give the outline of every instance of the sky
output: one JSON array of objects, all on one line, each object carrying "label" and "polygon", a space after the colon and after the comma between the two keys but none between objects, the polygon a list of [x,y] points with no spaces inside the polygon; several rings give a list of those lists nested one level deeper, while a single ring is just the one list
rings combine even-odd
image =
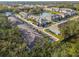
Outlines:
[{"label": "sky", "polygon": [[1,1],[79,1],[79,0],[0,0]]}]

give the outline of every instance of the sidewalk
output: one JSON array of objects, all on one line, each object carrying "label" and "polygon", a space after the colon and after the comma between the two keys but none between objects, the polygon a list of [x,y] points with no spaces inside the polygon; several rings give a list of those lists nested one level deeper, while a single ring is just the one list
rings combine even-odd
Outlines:
[{"label": "sidewalk", "polygon": [[30,24],[38,30],[46,34],[50,37],[55,41],[58,41],[59,39],[57,37],[53,36],[47,32],[44,31],[43,28],[39,28],[39,27],[33,24],[29,21],[27,21],[27,20],[23,18],[18,15],[15,15],[23,21],[28,22],[26,23]]}]

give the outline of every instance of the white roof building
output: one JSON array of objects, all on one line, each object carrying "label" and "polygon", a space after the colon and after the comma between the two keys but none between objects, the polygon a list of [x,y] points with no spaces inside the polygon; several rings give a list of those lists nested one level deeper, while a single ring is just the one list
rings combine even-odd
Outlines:
[{"label": "white roof building", "polygon": [[32,15],[32,14],[27,17],[30,18],[37,20],[35,21],[38,21],[39,17],[38,15]]},{"label": "white roof building", "polygon": [[11,16],[13,14],[10,12],[5,12],[6,17],[7,16]]},{"label": "white roof building", "polygon": [[59,29],[57,25],[51,25],[53,26],[49,27],[49,31],[50,30],[54,33],[58,35],[59,34],[61,34]]},{"label": "white roof building", "polygon": [[40,14],[40,18],[43,19],[47,20],[49,23],[51,20],[51,18],[52,14],[44,12],[44,14],[43,12],[41,16]]},{"label": "white roof building", "polygon": [[66,15],[63,13],[59,13],[61,14],[57,14],[59,15],[63,18],[65,18]]},{"label": "white roof building", "polygon": [[60,19],[61,17],[61,15],[55,14],[53,14],[52,17],[52,19]]},{"label": "white roof building", "polygon": [[48,7],[44,8],[44,10],[48,11],[48,10],[52,11],[52,8],[46,8]]},{"label": "white roof building", "polygon": [[53,6],[52,11],[59,12],[60,8],[54,8]]},{"label": "white roof building", "polygon": [[28,18],[30,18],[34,19],[41,24],[44,22],[50,22],[51,20],[51,18],[52,14],[48,13],[44,13],[46,12],[43,13],[39,15],[29,15]]}]

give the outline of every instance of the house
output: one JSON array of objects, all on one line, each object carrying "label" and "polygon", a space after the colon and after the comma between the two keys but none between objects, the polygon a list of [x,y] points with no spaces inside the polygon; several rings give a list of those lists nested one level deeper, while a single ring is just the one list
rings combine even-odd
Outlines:
[{"label": "house", "polygon": [[44,13],[41,14],[39,20],[40,25],[41,24],[45,24],[51,22],[51,16],[52,14],[44,12]]},{"label": "house", "polygon": [[52,8],[45,7],[44,10],[48,11],[52,11]]},{"label": "house", "polygon": [[75,12],[77,11],[72,10],[74,11],[71,11],[71,16],[78,14]]},{"label": "house", "polygon": [[26,4],[22,7],[27,8],[34,8],[35,6],[36,5],[32,5]]},{"label": "house", "polygon": [[24,12],[20,12],[19,14],[24,18],[27,19],[29,14]]},{"label": "house", "polygon": [[67,13],[61,13],[57,15],[60,15],[62,19],[65,18],[69,17],[70,15]]},{"label": "house", "polygon": [[56,34],[57,35],[61,34],[60,30],[59,29],[58,25],[51,25],[53,26],[49,27],[49,30]]},{"label": "house", "polygon": [[39,18],[39,15],[35,15],[31,14],[27,17],[30,18],[35,19],[37,22]]},{"label": "house", "polygon": [[7,17],[12,15],[12,12],[5,12],[5,14]]},{"label": "house", "polygon": [[47,5],[41,5],[43,4],[39,5],[41,4],[35,6],[42,8],[47,8]]},{"label": "house", "polygon": [[63,17],[57,14],[54,14],[51,16],[53,21],[58,21]]},{"label": "house", "polygon": [[37,23],[39,25],[45,24],[49,22],[51,22],[51,15],[52,14],[48,13],[45,12],[39,15],[35,15],[31,14],[27,17],[30,18],[34,19]]},{"label": "house", "polygon": [[59,15],[63,18],[65,18],[67,16],[63,13],[59,13],[61,14],[57,14]]},{"label": "house", "polygon": [[43,12],[40,16],[40,18],[48,21],[49,23],[51,20],[51,18],[52,14],[44,12],[44,14]]},{"label": "house", "polygon": [[54,8],[53,6],[52,11],[59,12],[60,10],[60,8]]},{"label": "house", "polygon": [[68,8],[52,8],[52,11],[63,13],[66,15],[67,15],[71,16],[76,14],[76,11]]},{"label": "house", "polygon": [[44,12],[45,13],[43,13],[39,15],[32,15],[32,14],[27,17],[30,18],[31,18],[37,21],[37,24],[38,22],[41,26],[41,24],[45,24],[49,22],[51,22],[51,16],[52,14]]},{"label": "house", "polygon": [[75,14],[76,12],[76,11],[71,9],[65,8],[60,8],[60,11],[59,12],[65,13],[69,13],[69,11],[72,15],[72,13]]}]

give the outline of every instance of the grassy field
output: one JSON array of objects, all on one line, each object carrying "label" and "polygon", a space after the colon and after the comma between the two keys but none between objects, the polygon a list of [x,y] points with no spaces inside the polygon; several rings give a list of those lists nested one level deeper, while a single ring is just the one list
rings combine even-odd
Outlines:
[{"label": "grassy field", "polygon": [[52,14],[60,14],[60,12],[48,11],[46,11]]},{"label": "grassy field", "polygon": [[35,19],[30,18],[26,20],[33,22],[32,23],[36,25],[37,25],[37,21],[36,23]]}]

